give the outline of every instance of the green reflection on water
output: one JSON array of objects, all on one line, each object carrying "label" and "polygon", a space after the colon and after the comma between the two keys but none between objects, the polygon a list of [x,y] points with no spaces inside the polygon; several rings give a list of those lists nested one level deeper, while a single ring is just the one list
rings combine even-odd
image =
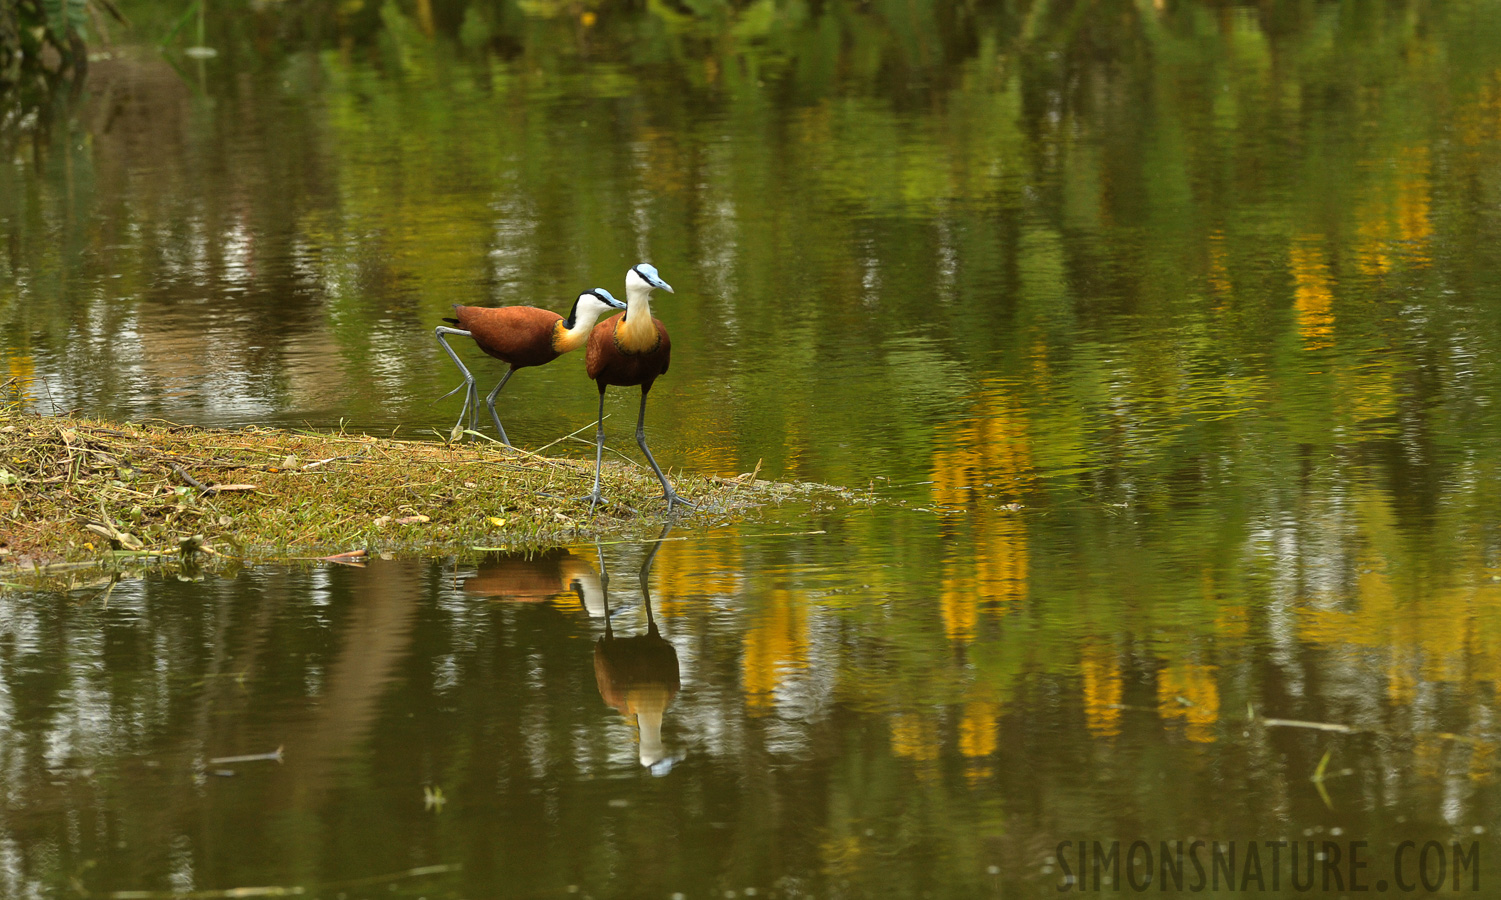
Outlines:
[{"label": "green reflection on water", "polygon": [[[1400,602],[1407,551],[1350,561],[1341,582],[1340,547],[1392,540],[1391,524],[1367,508],[1354,531],[1247,538],[1236,571],[1174,572],[1174,560],[1106,573],[1032,511],[992,521],[992,553],[934,552],[948,526],[916,513],[872,510],[830,517],[826,536],[777,536],[765,523],[647,545],[580,546],[529,556],[490,555],[476,565],[372,560],[368,567],[262,568],[197,584],[158,578],[119,584],[103,607],[97,591],[15,598],[6,608],[0,652],[0,754],[7,800],[0,824],[13,850],[7,893],[289,885],[331,885],[439,864],[456,869],[392,882],[403,896],[536,896],[576,887],[593,896],[701,895],[751,887],[769,895],[1053,894],[1059,873],[1048,862],[1059,840],[1366,839],[1378,858],[1403,839],[1478,840],[1493,848],[1496,645],[1487,617],[1501,586],[1453,578]],[[1271,726],[1267,717],[1338,722],[1353,735]],[[1328,751],[1327,806],[1310,778]],[[284,762],[221,759],[282,748]]]},{"label": "green reflection on water", "polygon": [[[393,62],[394,26],[344,51],[228,55],[197,85],[157,58],[124,50],[94,66],[81,98],[12,150],[0,204],[11,237],[0,306],[9,371],[35,379],[38,405],[205,421],[351,422],[373,428],[436,426],[444,413],[430,404],[453,378],[429,331],[451,302],[564,304],[584,285],[615,287],[629,263],[650,256],[680,289],[657,303],[680,347],[661,437],[682,465],[734,473],[765,459],[769,472],[856,483],[878,474],[910,480],[948,447],[944,425],[1003,382],[1035,433],[1034,462],[1045,473],[1247,456],[1240,441],[1328,448],[1408,435],[1454,452],[1493,423],[1497,321],[1492,254],[1496,91],[1489,7],[1457,5],[1394,18],[1328,6],[1306,14],[1123,9],[1108,24],[1065,5],[958,13],[959,20],[893,37],[896,10],[777,7],[775,33],[725,47],[700,43],[711,22],[678,27],[664,11],[608,20],[582,45],[557,40],[558,21],[528,19],[514,37],[526,50],[509,60],[413,33]],[[567,361],[525,374],[505,396],[525,441],[537,446],[589,420],[592,396]]]},{"label": "green reflection on water", "polygon": [[[430,331],[452,302],[554,305],[648,257],[678,291],[653,307],[673,332],[674,368],[653,400],[652,443],[666,466],[871,486],[901,504],[771,524],[828,536],[668,541],[652,568],[656,619],[680,666],[680,686],[662,710],[663,778],[644,775],[638,725],[601,700],[592,547],[466,569],[397,562],[357,570],[259,570],[197,586],[156,580],[117,589],[105,611],[85,594],[15,600],[0,619],[0,715],[9,893],[262,884],[323,884],[445,862],[465,867],[399,891],[524,897],[580,886],[599,897],[736,891],[861,895],[1054,893],[1047,858],[1059,840],[1298,837],[1317,827],[1373,842],[1462,836],[1494,822],[1495,683],[1501,676],[1497,242],[1501,13],[1487,4],[998,4],[760,3],[621,10],[540,5],[353,5],[264,33],[267,12],[225,13],[217,62],[182,67],[127,50],[94,64],[78,98],[16,99],[0,174],[0,351],[37,403],[121,417],[446,428],[453,413],[428,403],[454,383]],[[592,420],[594,396],[573,358],[517,377],[500,404],[514,439],[538,447]],[[644,548],[608,548],[626,637],[647,633],[632,578]],[[281,746],[289,761],[217,775],[200,761]],[[1256,715],[1343,723],[1355,736],[1264,726]],[[1329,806],[1307,779],[1330,757]],[[423,808],[423,786],[443,788],[442,809]],[[629,422],[635,400],[622,393],[609,409]]]}]

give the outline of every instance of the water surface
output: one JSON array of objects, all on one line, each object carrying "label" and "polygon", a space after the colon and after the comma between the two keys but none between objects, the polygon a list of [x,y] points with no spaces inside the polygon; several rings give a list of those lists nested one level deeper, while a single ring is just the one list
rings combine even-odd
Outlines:
[{"label": "water surface", "polygon": [[[880,502],[832,514],[780,508],[727,530],[679,525],[650,568],[653,638],[637,573],[651,545],[575,545],[529,559],[372,561],[368,568],[264,567],[183,583],[167,577],[0,600],[0,873],[7,896],[300,884],[330,895],[493,896],[1057,896],[1063,841],[1367,841],[1373,885],[1402,841],[1479,842],[1483,877],[1496,865],[1496,683],[1501,674],[1500,352],[1501,12],[1489,4],[757,4],[739,7],[357,4],[291,18],[268,9],[225,10],[208,31],[222,53],[208,62],[118,45],[72,93],[9,95],[0,182],[0,352],[33,407],[118,418],[448,431],[455,374],[430,334],[451,303],[563,305],[647,258],[677,290],[654,301],[675,342],[672,370],[652,396],[647,428],[664,466],[871,487]],[[514,378],[499,403],[511,437],[536,448],[590,422],[596,397],[576,356]],[[611,394],[611,445],[630,455],[634,396]],[[212,761],[284,747],[282,763]],[[501,372],[467,350],[485,381]]]}]

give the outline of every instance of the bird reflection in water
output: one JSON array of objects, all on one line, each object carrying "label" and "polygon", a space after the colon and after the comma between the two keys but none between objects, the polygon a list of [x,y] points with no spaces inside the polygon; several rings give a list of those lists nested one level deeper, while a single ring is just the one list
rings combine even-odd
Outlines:
[{"label": "bird reflection in water", "polygon": [[601,579],[590,562],[563,548],[556,548],[544,552],[524,555],[497,554],[481,562],[476,573],[464,581],[464,590],[468,595],[492,599],[525,602],[542,602],[568,596],[577,597],[591,617],[604,616],[605,608]]},{"label": "bird reflection in water", "polygon": [[563,548],[525,555],[497,554],[481,562],[476,573],[462,584],[467,594],[488,599],[535,603],[575,597],[591,619],[604,619],[605,633],[595,644],[593,656],[596,681],[602,699],[622,715],[636,718],[639,737],[639,760],[657,776],[668,772],[677,759],[666,754],[661,735],[664,713],[680,689],[680,673],[676,650],[659,632],[651,605],[649,577],[656,554],[672,527],[666,525],[643,561],[639,576],[647,623],[646,633],[622,638],[615,634],[608,598],[608,575],[601,547],[596,546],[599,562],[598,571],[585,559]]},{"label": "bird reflection in water", "polygon": [[672,644],[660,635],[652,610],[649,583],[650,570],[656,555],[671,528],[670,524],[665,527],[643,561],[639,577],[647,621],[647,633],[629,637],[616,637],[608,608],[608,577],[601,554],[601,595],[604,606],[605,634],[594,645],[594,667],[598,688],[604,701],[625,716],[635,715],[638,724],[640,762],[656,775],[666,774],[677,759],[666,754],[661,733],[664,713],[680,689],[680,671],[676,652]]}]

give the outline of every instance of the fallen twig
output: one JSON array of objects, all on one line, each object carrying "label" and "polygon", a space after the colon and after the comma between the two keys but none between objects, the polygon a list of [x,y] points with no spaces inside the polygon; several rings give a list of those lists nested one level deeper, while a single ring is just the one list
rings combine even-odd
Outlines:
[{"label": "fallen twig", "polygon": [[1350,726],[1334,723],[1328,723],[1298,720],[1293,720],[1270,718],[1264,718],[1259,720],[1263,724],[1270,727],[1289,727],[1309,729],[1342,734],[1358,733],[1363,729],[1357,729]]},{"label": "fallen twig", "polygon": [[[540,454],[544,451],[556,445],[577,435],[603,420],[596,420],[595,422],[591,422],[539,448],[535,451],[522,451],[534,454]],[[611,414],[606,414],[603,419],[608,419]]]},{"label": "fallen twig", "polygon": [[283,746],[279,746],[276,750],[267,753],[238,755],[212,758],[206,761],[207,764],[212,765],[262,761],[273,761],[279,763],[283,762]]},{"label": "fallen twig", "polygon": [[190,485],[205,494],[212,493],[215,489],[207,486],[200,482],[178,465],[169,463],[169,467],[180,477]]},{"label": "fallen twig", "polygon": [[320,558],[320,561],[343,563],[347,563],[367,557],[367,550],[357,550],[334,554]]}]

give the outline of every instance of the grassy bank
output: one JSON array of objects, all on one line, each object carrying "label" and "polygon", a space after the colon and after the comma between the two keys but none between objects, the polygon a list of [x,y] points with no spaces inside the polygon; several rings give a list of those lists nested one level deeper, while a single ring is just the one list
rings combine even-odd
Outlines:
[{"label": "grassy bank", "polygon": [[[605,462],[603,490],[611,503],[593,514],[578,499],[592,489],[593,461],[551,458],[482,441],[457,444],[344,434],[262,429],[215,430],[181,426],[108,423],[72,417],[42,417],[0,408],[0,574],[60,563],[130,558],[205,557],[256,559],[323,556],[351,551],[441,554],[481,546],[534,546],[577,539],[635,534],[666,518],[660,486],[649,470],[622,462]],[[674,474],[675,488],[700,510],[679,517],[686,523],[713,523],[752,507],[816,491],[815,486]]]}]

